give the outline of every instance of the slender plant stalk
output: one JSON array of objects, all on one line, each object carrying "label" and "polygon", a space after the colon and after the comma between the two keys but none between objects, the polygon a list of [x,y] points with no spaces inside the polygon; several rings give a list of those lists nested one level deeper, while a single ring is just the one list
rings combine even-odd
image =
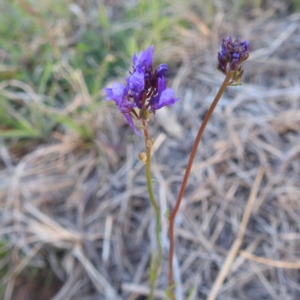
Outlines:
[{"label": "slender plant stalk", "polygon": [[[173,267],[174,245],[174,223],[176,215],[178,212],[181,202],[183,196],[186,188],[188,179],[191,169],[196,153],[198,146],[204,131],[209,120],[217,104],[224,92],[230,80],[232,75],[232,71],[229,71],[224,80],[219,90],[204,119],[194,143],[189,159],[188,165],[187,165],[185,173],[179,194],[177,199],[176,204],[169,218],[169,236],[170,240],[169,259],[169,286],[172,287],[174,283],[173,280]],[[171,300],[175,300],[174,291],[175,290],[171,289]]]},{"label": "slender plant stalk", "polygon": [[[162,246],[160,237],[161,221],[161,217],[160,210],[154,196],[152,185],[151,174],[151,154],[152,142],[149,138],[147,121],[143,121],[144,129],[144,134],[147,160],[146,161],[146,175],[148,191],[151,203],[155,211],[156,217],[156,238],[158,249],[158,255],[154,267],[153,274],[151,274],[150,279],[151,283],[150,288],[150,294],[148,300],[152,300],[154,296],[155,285],[161,263],[162,255]],[[152,272],[152,270],[149,271]]]}]

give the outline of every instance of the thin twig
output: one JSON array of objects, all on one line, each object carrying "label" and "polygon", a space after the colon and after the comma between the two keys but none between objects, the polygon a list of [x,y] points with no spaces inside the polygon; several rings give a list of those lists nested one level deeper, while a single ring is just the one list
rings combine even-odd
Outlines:
[{"label": "thin twig", "polygon": [[[144,285],[135,284],[129,283],[123,283],[122,286],[121,285],[123,291],[128,292],[134,293],[140,295],[144,295],[146,296],[150,294],[150,288]],[[165,292],[162,290],[155,290],[154,295],[156,298],[163,299],[165,298]]]},{"label": "thin twig", "polygon": [[248,259],[256,262],[259,263],[274,267],[278,268],[291,269],[300,269],[300,261],[296,262],[288,262],[273,260],[262,257],[257,256],[245,251],[242,251],[241,249],[240,253],[242,256]]},{"label": "thin twig", "polygon": [[78,259],[86,271],[89,276],[95,287],[100,293],[105,295],[106,299],[109,299],[120,300],[119,296],[118,296],[116,291],[114,289],[106,279],[95,267],[88,258],[84,255],[84,254],[80,244],[79,246],[79,244],[74,247],[73,252],[74,256]]}]

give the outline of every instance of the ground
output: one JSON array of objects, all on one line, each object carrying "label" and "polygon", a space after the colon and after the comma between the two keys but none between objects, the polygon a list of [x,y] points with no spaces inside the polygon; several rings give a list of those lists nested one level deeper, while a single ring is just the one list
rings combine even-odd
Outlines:
[{"label": "ground", "polygon": [[7,12],[1,17],[0,52],[0,259],[0,297],[6,300],[129,299],[145,299],[149,291],[149,267],[151,251],[155,250],[155,217],[147,191],[144,166],[137,155],[144,150],[143,140],[133,133],[116,106],[105,101],[104,89],[116,81],[124,81],[131,67],[131,55],[150,45],[155,44],[154,64],[168,63],[168,84],[181,99],[175,105],[157,112],[150,122],[150,136],[154,138],[152,172],[154,191],[162,213],[163,260],[157,285],[156,298],[163,299],[168,285],[168,219],[163,215],[174,207],[191,148],[199,127],[224,78],[216,67],[221,38],[230,35],[248,40],[251,46],[250,57],[243,65],[243,85],[227,88],[208,125],[200,145],[180,210],[176,220],[174,273],[176,284],[176,299],[219,299],[278,299],[295,300],[300,298],[300,246],[300,72],[300,26],[299,1],[254,1],[250,5],[240,1],[214,1],[208,4],[204,1],[127,1],[39,1],[20,0],[0,4],[1,11]]}]

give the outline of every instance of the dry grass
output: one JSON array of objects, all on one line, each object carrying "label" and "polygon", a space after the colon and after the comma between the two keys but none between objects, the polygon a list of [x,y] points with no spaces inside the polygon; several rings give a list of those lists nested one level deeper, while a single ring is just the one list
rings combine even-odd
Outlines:
[{"label": "dry grass", "polygon": [[[216,16],[210,30],[196,15],[188,14],[189,21],[195,25],[193,30],[178,29],[176,42],[155,55],[162,55],[164,60],[182,62],[172,84],[182,98],[173,108],[157,114],[150,134],[156,139],[153,156],[153,177],[159,181],[154,186],[162,213],[173,207],[191,146],[201,122],[222,80],[222,76],[214,68],[220,35],[231,32],[249,40],[252,46],[251,58],[245,64],[244,84],[240,87],[228,88],[209,123],[198,153],[189,182],[188,188],[176,222],[175,275],[177,300],[185,299],[190,289],[194,287],[191,299],[217,299],[277,299],[294,300],[299,298],[300,228],[300,78],[299,74],[300,64],[300,15],[296,14],[282,20],[271,20],[267,11],[263,17],[254,16],[252,21],[240,21],[234,24],[225,21],[222,14]],[[138,161],[138,152],[143,150],[143,143],[139,138],[131,139],[131,129],[120,130],[124,121],[115,108],[101,108],[90,121],[95,126],[96,138],[94,147],[85,147],[78,136],[54,134],[50,141],[32,150],[21,157],[1,145],[2,168],[0,172],[1,189],[0,194],[0,232],[11,250],[10,272],[3,282],[6,287],[5,300],[15,299],[17,277],[28,265],[41,269],[50,267],[62,285],[53,300],[80,299],[142,299],[149,291],[148,272],[150,249],[155,247],[154,213],[149,203],[144,176],[144,166]],[[167,285],[168,223],[163,217],[162,236],[165,257],[158,283],[157,299],[162,299]],[[79,75],[75,77],[78,88],[73,105],[90,100]],[[252,202],[247,206],[247,198]],[[215,292],[211,292],[215,283]]]}]

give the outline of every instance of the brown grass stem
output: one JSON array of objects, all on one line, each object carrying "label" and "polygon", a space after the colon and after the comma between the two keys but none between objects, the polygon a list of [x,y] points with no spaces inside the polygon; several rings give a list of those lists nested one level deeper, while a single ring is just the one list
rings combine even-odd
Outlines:
[{"label": "brown grass stem", "polygon": [[240,253],[240,255],[248,259],[256,262],[262,264],[267,265],[273,267],[287,269],[300,269],[300,261],[291,262],[283,261],[273,260],[266,258],[254,255],[252,253],[245,251],[242,250],[238,253]]},{"label": "brown grass stem", "polygon": [[[174,245],[174,223],[176,215],[178,212],[187,184],[188,179],[191,169],[196,153],[198,146],[204,131],[209,120],[217,104],[224,92],[231,78],[231,71],[229,71],[224,80],[217,94],[206,115],[201,125],[193,146],[185,172],[183,180],[174,209],[170,215],[169,220],[170,223],[169,228],[170,247],[169,252],[169,287],[173,287],[173,267]],[[171,300],[175,300],[173,288],[171,288]]]}]

